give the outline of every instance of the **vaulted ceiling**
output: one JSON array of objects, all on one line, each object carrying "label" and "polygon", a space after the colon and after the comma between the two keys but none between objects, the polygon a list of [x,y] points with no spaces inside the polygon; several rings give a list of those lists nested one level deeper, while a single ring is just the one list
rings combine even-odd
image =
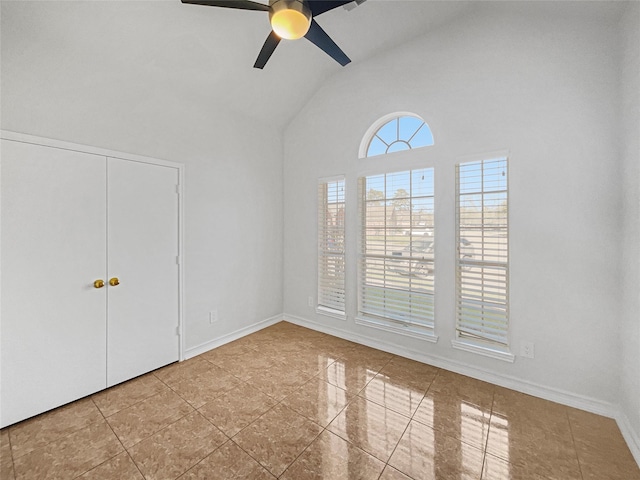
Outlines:
[{"label": "vaulted ceiling", "polygon": [[[237,111],[278,128],[286,126],[313,93],[331,76],[345,69],[356,68],[358,63],[444,25],[458,16],[471,14],[484,2],[439,1],[369,0],[354,9],[337,8],[318,17],[318,22],[353,61],[343,68],[307,40],[282,41],[264,70],[251,68],[270,29],[266,12],[248,11],[181,4],[179,0],[133,1],[6,1],[2,0],[2,57],[3,83],[11,94],[27,96],[36,89],[48,89],[51,96],[82,101],[93,96],[124,102],[134,109],[137,103],[152,102],[160,96],[179,96],[213,109]],[[610,10],[602,8],[591,14],[598,15]],[[19,84],[11,82],[15,77],[20,79]]]},{"label": "vaulted ceiling", "polygon": [[[2,1],[2,44],[3,68],[8,74],[14,69],[33,70],[33,79],[26,70],[19,76],[30,83],[14,87],[21,89],[50,88],[52,92],[74,90],[80,95],[87,94],[117,97],[128,89],[133,99],[151,95],[190,95],[200,103],[242,112],[280,127],[284,126],[322,83],[343,68],[307,40],[283,41],[263,71],[251,68],[270,30],[268,15],[264,12],[248,11],[181,4],[179,0],[143,1],[104,1]],[[469,5],[464,2],[384,1],[371,0],[350,11],[340,7],[317,18],[318,22],[354,62],[346,68],[421,34],[463,12]],[[41,71],[50,72],[42,79]]]}]

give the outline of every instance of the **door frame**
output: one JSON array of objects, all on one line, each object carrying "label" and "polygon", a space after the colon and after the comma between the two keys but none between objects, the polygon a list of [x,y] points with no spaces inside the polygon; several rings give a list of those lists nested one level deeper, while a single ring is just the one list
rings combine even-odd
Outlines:
[{"label": "door frame", "polygon": [[185,267],[184,244],[184,218],[185,165],[181,163],[96,147],[57,140],[4,130],[0,130],[0,138],[13,141],[85,153],[131,161],[167,167],[176,169],[178,173],[178,260],[178,298],[179,306],[178,313],[179,361],[184,361],[185,341],[184,300],[184,283]]}]

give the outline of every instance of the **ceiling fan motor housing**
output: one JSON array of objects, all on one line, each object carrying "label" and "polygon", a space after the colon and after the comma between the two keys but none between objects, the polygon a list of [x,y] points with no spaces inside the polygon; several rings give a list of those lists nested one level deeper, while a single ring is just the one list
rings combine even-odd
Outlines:
[{"label": "ceiling fan motor housing", "polygon": [[311,11],[305,1],[301,0],[270,0],[269,5],[269,16],[270,22],[275,33],[280,37],[286,39],[295,39],[303,37],[309,29],[312,16]]}]

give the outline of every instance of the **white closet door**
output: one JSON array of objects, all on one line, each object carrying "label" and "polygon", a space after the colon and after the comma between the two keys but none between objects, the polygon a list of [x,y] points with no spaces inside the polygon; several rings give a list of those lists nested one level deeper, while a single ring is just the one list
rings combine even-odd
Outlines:
[{"label": "white closet door", "polygon": [[108,285],[108,349],[107,384],[111,386],[177,360],[179,356],[179,273],[176,258],[179,252],[178,208],[178,170],[174,168],[108,158],[108,279],[118,278],[118,286]]},{"label": "white closet door", "polygon": [[106,199],[106,157],[6,140],[1,140],[1,191],[1,320],[0,325],[1,347],[1,425],[5,426],[105,388],[106,384],[106,288],[94,288],[93,282],[98,279],[106,280]]}]

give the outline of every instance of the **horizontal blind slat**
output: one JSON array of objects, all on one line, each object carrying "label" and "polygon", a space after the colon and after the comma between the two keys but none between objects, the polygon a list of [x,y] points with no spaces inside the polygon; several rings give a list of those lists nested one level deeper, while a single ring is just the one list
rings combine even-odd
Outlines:
[{"label": "horizontal blind slat", "polygon": [[420,169],[372,176],[359,179],[359,211],[361,222],[359,249],[360,257],[359,313],[387,321],[433,327],[434,315],[433,299],[434,289],[433,215],[434,209],[433,169]]},{"label": "horizontal blind slat", "polygon": [[317,302],[318,306],[341,312],[345,311],[345,257],[344,252],[345,238],[344,231],[345,209],[345,183],[343,179],[326,182],[319,182],[318,187],[318,296]]},{"label": "horizontal blind slat", "polygon": [[507,172],[507,158],[499,158],[461,163],[456,167],[456,214],[458,251],[456,265],[456,305],[457,331],[460,336],[501,345],[507,345],[508,323],[508,232],[507,201],[508,197]]}]

